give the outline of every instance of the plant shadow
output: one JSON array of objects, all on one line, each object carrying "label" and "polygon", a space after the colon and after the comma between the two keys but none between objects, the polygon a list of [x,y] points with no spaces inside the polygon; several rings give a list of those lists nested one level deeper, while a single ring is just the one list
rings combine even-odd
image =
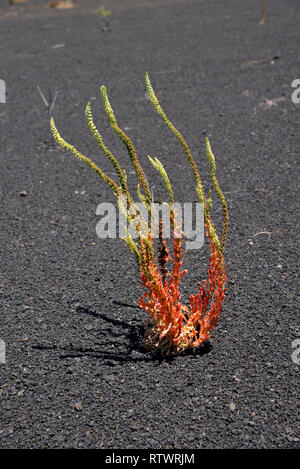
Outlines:
[{"label": "plant shadow", "polygon": [[[32,346],[33,349],[40,350],[56,350],[60,352],[59,359],[90,357],[104,360],[107,365],[114,366],[116,363],[123,364],[130,362],[154,362],[159,365],[164,362],[172,362],[178,358],[186,356],[193,357],[201,357],[209,353],[213,348],[208,340],[195,349],[189,349],[179,355],[166,357],[158,351],[154,353],[145,350],[142,343],[146,330],[146,326],[129,322],[114,318],[103,313],[99,313],[87,307],[79,306],[75,310],[77,314],[82,314],[102,319],[107,325],[113,327],[105,331],[106,338],[108,335],[108,340],[102,340],[99,349],[97,345],[94,347],[75,347],[71,344],[66,346],[37,344]],[[139,308],[139,306],[113,301],[113,303],[124,307]],[[124,345],[124,335],[128,342]]]}]

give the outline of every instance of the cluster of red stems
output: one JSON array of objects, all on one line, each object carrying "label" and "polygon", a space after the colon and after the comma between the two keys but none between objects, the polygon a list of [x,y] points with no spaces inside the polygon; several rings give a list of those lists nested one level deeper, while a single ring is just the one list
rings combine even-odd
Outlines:
[{"label": "cluster of red stems", "polygon": [[[188,348],[197,347],[209,338],[211,329],[217,325],[225,295],[226,274],[224,260],[207,232],[207,236],[210,240],[210,262],[208,270],[208,279],[199,284],[198,291],[195,295],[190,295],[189,308],[181,302],[180,283],[187,270],[182,269],[183,260],[182,247],[184,236],[177,238],[173,237],[173,247],[171,256],[168,248],[164,248],[164,254],[159,256],[158,260],[149,258],[145,244],[142,243],[141,253],[142,261],[141,274],[142,284],[149,290],[143,294],[139,303],[140,307],[146,311],[151,319],[152,327],[148,328],[144,339],[144,344],[147,350],[155,351],[158,347],[165,356],[179,353]],[[167,261],[172,261],[172,269],[163,275],[162,268]],[[148,242],[154,243],[149,234]]]},{"label": "cluster of red stems", "polygon": [[[139,268],[142,283],[146,290],[140,299],[139,305],[148,315],[147,327],[143,343],[145,348],[153,352],[158,350],[165,356],[175,355],[187,349],[197,347],[210,337],[210,331],[217,325],[225,296],[226,272],[224,253],[228,227],[228,215],[227,204],[215,175],[216,165],[209,141],[206,138],[206,151],[210,164],[210,174],[214,189],[222,207],[223,215],[222,237],[220,241],[211,218],[212,199],[210,193],[206,197],[199,173],[186,141],[166,116],[154,92],[147,73],[146,84],[150,100],[165,123],[176,137],[182,146],[192,169],[196,184],[196,192],[203,207],[206,235],[210,244],[210,258],[207,278],[203,283],[199,283],[198,292],[190,297],[188,306],[181,302],[180,283],[187,271],[183,269],[184,254],[183,250],[184,234],[176,220],[173,191],[168,175],[162,164],[157,158],[153,159],[149,157],[150,162],[160,173],[170,197],[169,210],[172,235],[170,246],[163,237],[162,220],[159,221],[159,236],[157,254],[151,229],[141,230],[141,223],[134,223],[138,235],[136,243],[128,232],[125,241],[131,252],[135,255]],[[119,178],[119,185],[99,168],[96,164],[63,139],[59,134],[52,117],[50,126],[55,140],[64,148],[72,152],[75,156],[89,165],[112,189],[118,199],[119,208],[131,224],[141,213],[137,210],[126,211],[121,201],[126,196],[127,209],[135,205],[128,190],[126,172],[120,166],[116,158],[106,146],[93,121],[90,102],[85,109],[87,124],[100,148],[112,162]],[[151,191],[132,142],[130,138],[118,125],[106,93],[106,88],[102,85],[101,90],[106,112],[112,128],[125,144],[139,182],[137,190],[138,197],[147,209],[150,217],[153,198]],[[167,268],[168,261],[172,265]]]}]

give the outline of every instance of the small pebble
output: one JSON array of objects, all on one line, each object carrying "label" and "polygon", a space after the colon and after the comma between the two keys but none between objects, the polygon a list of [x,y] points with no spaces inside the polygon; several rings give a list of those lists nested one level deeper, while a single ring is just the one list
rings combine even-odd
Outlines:
[{"label": "small pebble", "polygon": [[79,402],[78,402],[74,404],[74,408],[78,411],[82,411],[83,407],[81,403]]}]

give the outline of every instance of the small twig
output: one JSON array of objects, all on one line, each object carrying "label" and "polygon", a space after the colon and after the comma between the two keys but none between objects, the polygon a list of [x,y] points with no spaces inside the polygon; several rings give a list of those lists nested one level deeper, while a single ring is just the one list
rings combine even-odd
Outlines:
[{"label": "small twig", "polygon": [[55,105],[56,100],[59,93],[58,89],[56,88],[54,93],[54,97],[53,98],[52,103],[49,110],[49,116],[50,116]]},{"label": "small twig", "polygon": [[49,105],[47,100],[41,90],[39,86],[37,84],[37,88],[40,95],[47,109],[49,109]]},{"label": "small twig", "polygon": [[253,235],[253,238],[259,235],[265,234],[271,236],[273,234],[278,234],[280,231],[280,229],[277,230],[273,232],[267,231],[265,231],[259,232]]},{"label": "small twig", "polygon": [[[52,100],[50,105],[42,91],[40,87],[37,84],[37,89],[45,105],[48,110],[48,114],[50,118],[52,112],[55,105],[56,100],[59,93],[58,89],[56,87],[54,94],[54,96]],[[51,93],[50,95],[50,100],[51,98]]]},{"label": "small twig", "polygon": [[265,22],[265,16],[266,4],[266,0],[262,0],[262,6],[261,17],[260,24],[264,24]]}]

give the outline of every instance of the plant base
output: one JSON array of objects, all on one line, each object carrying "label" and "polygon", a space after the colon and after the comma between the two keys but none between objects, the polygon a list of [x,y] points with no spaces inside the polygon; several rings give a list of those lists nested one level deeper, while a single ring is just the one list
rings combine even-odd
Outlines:
[{"label": "plant base", "polygon": [[169,357],[177,355],[183,352],[187,349],[187,344],[181,344],[175,345],[171,342],[167,336],[160,338],[161,332],[156,326],[153,326],[148,328],[145,334],[143,341],[143,345],[146,350],[152,353],[159,352],[165,357]]}]

